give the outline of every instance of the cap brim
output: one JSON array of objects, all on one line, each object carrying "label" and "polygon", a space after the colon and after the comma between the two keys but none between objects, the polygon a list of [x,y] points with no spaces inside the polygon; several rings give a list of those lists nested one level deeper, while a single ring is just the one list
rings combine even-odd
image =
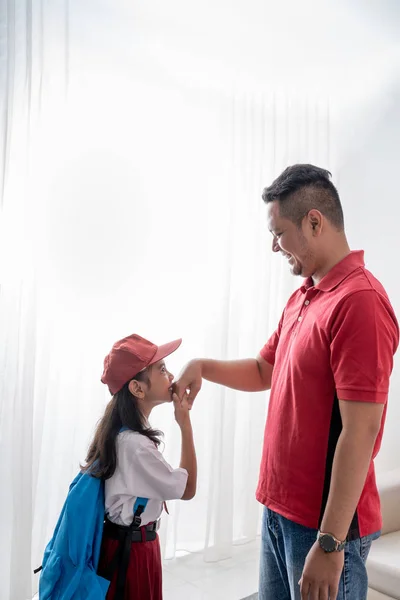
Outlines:
[{"label": "cap brim", "polygon": [[177,350],[182,343],[182,339],[178,339],[169,343],[159,346],[156,353],[151,361],[148,366],[149,366],[165,358]]}]

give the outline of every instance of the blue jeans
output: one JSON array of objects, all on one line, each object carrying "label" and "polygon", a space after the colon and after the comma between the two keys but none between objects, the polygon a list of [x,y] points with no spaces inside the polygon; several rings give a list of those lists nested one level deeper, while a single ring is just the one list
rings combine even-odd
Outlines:
[{"label": "blue jeans", "polygon": [[[317,531],[297,524],[266,508],[263,515],[262,532],[260,563],[259,600],[301,600],[299,581],[301,577],[306,557],[316,540]],[[368,581],[365,563],[373,540],[378,539],[380,532],[348,543],[345,548],[344,568],[340,582],[337,600],[366,600],[367,596]]]}]

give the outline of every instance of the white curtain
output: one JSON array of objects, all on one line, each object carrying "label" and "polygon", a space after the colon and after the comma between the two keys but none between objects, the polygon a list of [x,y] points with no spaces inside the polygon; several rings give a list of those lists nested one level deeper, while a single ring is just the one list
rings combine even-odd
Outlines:
[{"label": "white curtain", "polygon": [[[30,573],[39,564],[71,481],[83,459],[95,425],[109,397],[100,382],[103,358],[115,340],[134,331],[160,343],[182,336],[185,344],[168,362],[174,373],[192,356],[227,358],[255,356],[276,325],[285,300],[299,282],[291,278],[279,257],[273,256],[260,192],[287,164],[304,161],[331,167],[328,102],[324,99],[270,92],[246,93],[232,86],[224,92],[187,81],[177,73],[161,71],[162,53],[135,56],[133,38],[118,36],[105,37],[108,23],[92,14],[90,33],[82,27],[82,5],[61,0],[51,4],[18,0],[1,7],[2,59],[7,74],[2,81],[2,178],[0,314],[0,410],[1,476],[0,600],[27,600],[37,588],[37,578]],[[234,543],[246,543],[257,535],[260,510],[255,497],[267,402],[267,395],[238,393],[205,383],[192,414],[199,462],[199,491],[194,501],[170,503],[170,516],[164,518],[161,533],[164,556],[169,559],[181,551],[204,551],[205,560],[214,561],[229,557]],[[179,460],[179,436],[170,405],[155,410],[151,422],[165,432],[165,456],[175,465]]]}]

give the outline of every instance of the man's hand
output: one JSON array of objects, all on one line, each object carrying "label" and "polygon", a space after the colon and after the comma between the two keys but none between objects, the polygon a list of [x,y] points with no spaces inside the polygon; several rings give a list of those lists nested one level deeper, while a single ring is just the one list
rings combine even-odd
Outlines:
[{"label": "man's hand", "polygon": [[188,391],[188,403],[190,409],[201,387],[202,379],[240,391],[255,392],[270,389],[273,367],[260,356],[255,359],[251,358],[238,360],[217,360],[201,358],[194,359],[187,364],[173,383],[171,387],[181,400],[186,391]]},{"label": "man's hand", "polygon": [[325,553],[320,547],[316,540],[306,559],[300,584],[301,596],[302,600],[336,600],[338,593],[340,578],[343,570],[344,562],[344,551],[339,552]]},{"label": "man's hand", "polygon": [[186,392],[188,392],[187,401],[190,410],[196,397],[201,388],[202,382],[202,375],[201,360],[197,359],[193,359],[182,369],[176,381],[173,382],[172,387],[173,392],[182,400]]}]

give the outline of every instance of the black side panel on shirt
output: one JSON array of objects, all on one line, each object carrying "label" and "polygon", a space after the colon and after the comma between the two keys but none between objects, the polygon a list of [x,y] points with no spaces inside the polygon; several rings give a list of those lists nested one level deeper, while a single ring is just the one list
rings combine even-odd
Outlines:
[{"label": "black side panel on shirt", "polygon": [[[342,430],[342,423],[337,394],[335,394],[332,411],[326,460],[324,485],[319,522],[318,527],[320,528],[329,495],[333,461],[338,440]],[[360,538],[357,511],[356,511],[352,520],[347,538],[348,541],[354,540]]]}]

